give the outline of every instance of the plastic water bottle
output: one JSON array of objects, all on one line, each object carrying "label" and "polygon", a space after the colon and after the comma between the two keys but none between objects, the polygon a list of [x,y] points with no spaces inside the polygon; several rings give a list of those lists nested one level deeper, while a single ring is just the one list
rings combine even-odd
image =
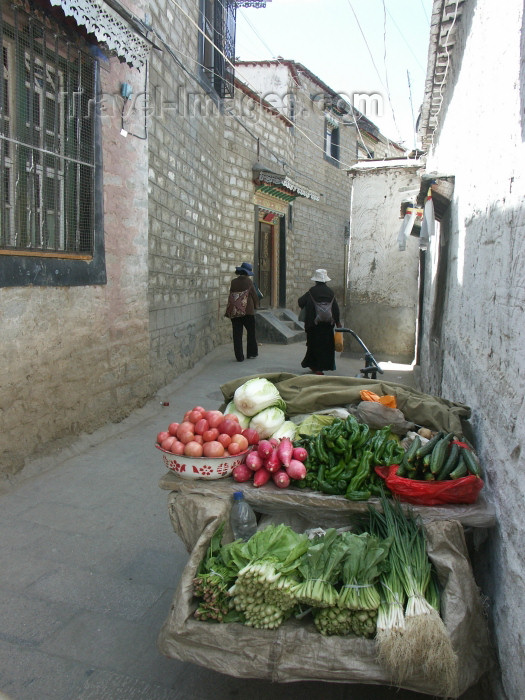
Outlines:
[{"label": "plastic water bottle", "polygon": [[250,505],[246,502],[242,491],[238,491],[233,494],[234,503],[233,503],[230,515],[230,522],[234,537],[234,539],[242,539],[246,542],[257,530],[257,523],[256,516]]}]

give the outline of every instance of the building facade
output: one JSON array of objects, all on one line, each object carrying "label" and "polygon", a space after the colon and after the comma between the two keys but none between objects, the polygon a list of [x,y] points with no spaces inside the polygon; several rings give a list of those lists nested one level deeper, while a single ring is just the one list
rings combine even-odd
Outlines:
[{"label": "building facade", "polygon": [[[229,284],[238,263],[252,261],[266,308],[287,307],[294,310],[316,267],[327,267],[339,299],[344,299],[350,181],[344,166],[354,164],[359,154],[401,149],[383,138],[374,125],[300,64],[284,62],[285,104],[275,104],[245,64],[234,65],[236,5],[263,6],[264,2],[197,0],[156,0],[151,3],[84,0],[38,0],[25,6],[1,0],[1,46],[4,59],[4,86],[0,107],[3,218],[0,227],[0,329],[4,350],[0,377],[2,385],[1,473],[8,481],[21,472],[27,459],[106,422],[120,420],[220,344],[230,342],[232,324],[223,316]],[[35,436],[22,447],[16,438],[22,430]]]},{"label": "building facade", "polygon": [[[439,222],[428,246],[422,320],[421,370],[424,390],[471,406],[474,440],[484,469],[484,496],[494,504],[498,525],[476,539],[472,557],[477,579],[484,593],[501,674],[494,671],[486,698],[522,698],[525,687],[525,648],[523,643],[525,583],[525,567],[522,549],[524,530],[522,512],[525,491],[523,483],[524,407],[525,380],[523,376],[524,352],[525,159],[523,1],[509,0],[502,15],[501,4],[494,0],[434,1],[426,92],[421,119],[421,137],[428,154],[426,180],[422,196],[430,185]],[[497,138],[489,137],[497,128]]]}]

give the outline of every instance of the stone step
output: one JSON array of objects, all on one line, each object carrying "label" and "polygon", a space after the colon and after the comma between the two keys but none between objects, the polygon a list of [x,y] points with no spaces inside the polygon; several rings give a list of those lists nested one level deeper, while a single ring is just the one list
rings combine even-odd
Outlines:
[{"label": "stone step", "polygon": [[275,309],[270,309],[260,310],[256,312],[256,329],[258,341],[263,342],[281,344],[286,344],[299,342],[303,342],[307,339],[304,330],[304,324],[298,320],[297,314],[288,309],[280,308]]}]

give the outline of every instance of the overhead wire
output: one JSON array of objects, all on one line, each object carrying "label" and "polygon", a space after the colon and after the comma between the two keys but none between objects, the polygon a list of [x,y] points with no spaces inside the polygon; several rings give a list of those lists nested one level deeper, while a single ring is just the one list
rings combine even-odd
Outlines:
[{"label": "overhead wire", "polygon": [[[177,7],[196,28],[199,32],[224,59],[235,71],[235,66],[226,54],[208,37],[202,29],[195,21],[180,5],[176,0],[169,0],[170,3]],[[302,134],[315,148],[324,154],[324,149],[316,144],[303,130],[294,123],[293,125],[295,130]],[[240,72],[237,73],[243,77],[243,82],[257,94],[257,88],[251,84]],[[336,158],[335,159],[342,167],[349,168],[353,166],[344,162]],[[281,112],[281,115],[288,119],[286,115]]]},{"label": "overhead wire", "polygon": [[384,20],[383,33],[384,55],[383,55],[386,85],[388,101],[391,108],[392,116],[394,125],[398,133],[400,140],[402,140],[399,128],[397,124],[395,113],[392,102],[390,91],[388,76],[388,71],[386,57],[387,59],[387,41],[386,37],[387,31],[387,16],[386,9],[385,0],[383,0],[383,14]]}]

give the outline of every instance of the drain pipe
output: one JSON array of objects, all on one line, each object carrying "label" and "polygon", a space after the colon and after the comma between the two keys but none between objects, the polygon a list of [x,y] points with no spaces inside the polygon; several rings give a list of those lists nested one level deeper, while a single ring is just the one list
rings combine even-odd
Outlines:
[{"label": "drain pipe", "polygon": [[354,187],[354,174],[349,174],[351,180],[349,210],[349,220],[344,232],[344,265],[345,269],[344,278],[343,303],[346,310],[348,296],[349,276],[350,243],[352,224],[353,193]]}]

